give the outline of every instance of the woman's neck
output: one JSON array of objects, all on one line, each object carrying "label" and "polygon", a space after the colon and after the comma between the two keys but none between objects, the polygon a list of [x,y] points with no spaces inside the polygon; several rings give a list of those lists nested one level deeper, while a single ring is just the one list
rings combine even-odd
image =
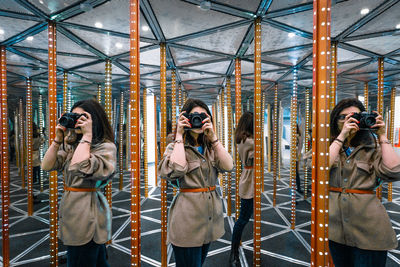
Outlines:
[{"label": "woman's neck", "polygon": [[193,138],[195,142],[195,146],[199,146],[198,142],[198,138],[199,134],[192,131],[190,131],[190,133]]}]

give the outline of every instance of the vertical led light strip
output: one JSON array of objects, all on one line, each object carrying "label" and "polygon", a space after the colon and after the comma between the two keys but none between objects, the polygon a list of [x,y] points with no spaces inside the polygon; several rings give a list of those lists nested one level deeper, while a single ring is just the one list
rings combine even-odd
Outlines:
[{"label": "vertical led light strip", "polygon": [[178,86],[178,102],[179,108],[178,108],[179,110],[179,114],[182,108],[182,86],[180,83]]},{"label": "vertical led light strip", "polygon": [[182,107],[186,102],[187,98],[187,94],[185,90],[181,87],[182,93]]},{"label": "vertical led light strip", "polygon": [[22,189],[25,189],[25,172],[26,154],[25,147],[26,149],[25,138],[25,127],[24,123],[25,123],[24,117],[23,106],[22,98],[20,98],[19,103],[19,130],[20,139],[19,137],[20,149],[20,173],[22,181]]},{"label": "vertical led light strip", "polygon": [[261,104],[262,110],[261,109],[262,115],[261,120],[262,142],[262,160],[263,166],[261,182],[261,192],[264,192],[264,177],[265,173],[264,169],[265,159],[265,139],[264,135],[265,117],[265,101],[266,101],[265,97],[265,93],[263,90],[262,95],[262,106]]},{"label": "vertical led light strip", "polygon": [[[48,25],[48,101],[49,111],[48,115],[49,123],[49,142],[55,139],[55,130],[57,123],[57,63],[56,61],[57,57],[56,50],[57,52],[56,43],[56,25],[54,22],[50,21]],[[58,242],[57,233],[58,229],[57,214],[58,190],[57,171],[51,171],[49,177],[50,186],[49,184],[50,192],[49,196],[50,200],[50,266],[58,266]]]},{"label": "vertical led light strip", "polygon": [[[232,139],[233,135],[232,130],[233,126],[232,119],[232,113],[231,92],[231,81],[230,77],[227,77],[226,84],[227,107],[227,131],[228,129],[227,143],[228,153],[232,155]],[[231,216],[232,207],[231,206],[231,196],[232,174],[230,171],[227,175],[227,216]]]},{"label": "vertical led light strip", "polygon": [[336,104],[336,97],[337,77],[337,43],[332,41],[330,50],[331,54],[331,64],[330,69],[331,67],[330,74],[330,99],[329,98],[330,106],[330,111],[331,109],[332,111]]},{"label": "vertical led light strip", "polygon": [[[160,155],[164,154],[166,147],[166,108],[167,101],[166,92],[166,44],[162,43],[160,46],[160,98],[161,116],[160,127],[161,125],[160,134]],[[165,179],[161,179],[161,267],[167,267],[167,248],[166,244],[167,232],[167,211],[166,188],[167,184]]]},{"label": "vertical led light strip", "polygon": [[33,137],[32,104],[32,83],[30,79],[27,79],[26,84],[26,117],[27,149],[27,195],[28,193],[27,200],[27,208],[28,216],[32,216],[33,212],[33,187],[32,189],[33,183],[33,160],[32,156],[33,150]]},{"label": "vertical led light strip", "polygon": [[[108,58],[105,63],[105,103],[104,105],[106,114],[110,124],[113,125],[112,122],[112,70],[112,66],[111,62]],[[106,187],[106,197],[109,204],[110,208],[112,207],[112,180],[110,180]]]},{"label": "vertical led light strip", "polygon": [[63,74],[63,113],[65,113],[69,111],[69,103],[68,86],[68,74],[69,73],[65,72]]},{"label": "vertical led light strip", "polygon": [[8,124],[7,85],[6,47],[2,46],[0,48],[0,105],[1,113],[0,111],[1,129],[1,134],[0,132],[2,149],[1,158],[1,202],[2,210],[1,208],[2,222],[2,263],[4,267],[8,267],[10,265],[9,244],[9,206],[10,202],[9,193],[9,153],[8,149],[9,145],[8,134]]},{"label": "vertical led light strip", "polygon": [[140,223],[140,54],[139,45],[140,41],[139,30],[139,21],[140,15],[139,0],[130,0],[130,93],[129,98],[131,112],[129,122],[130,135],[126,137],[130,139],[130,167],[131,171],[130,175],[131,191],[131,266],[140,266],[141,262]]},{"label": "vertical led light strip", "polygon": [[311,224],[311,266],[328,266],[329,262],[328,232],[329,172],[328,162],[329,130],[329,83],[330,75],[328,67],[329,63],[330,40],[331,4],[331,0],[314,1],[313,12],[313,104],[313,142],[312,149],[313,153],[312,162],[312,191]]},{"label": "vertical led light strip", "polygon": [[296,169],[297,157],[297,151],[298,147],[297,140],[297,107],[298,109],[297,100],[297,85],[298,73],[297,69],[294,69],[293,72],[292,97],[291,95],[290,121],[291,130],[290,159],[290,176],[291,198],[291,229],[295,229],[296,215],[296,175],[297,167]]},{"label": "vertical led light strip", "polygon": [[113,102],[112,109],[113,107],[112,119],[112,125],[113,129],[116,129],[118,120],[117,117],[117,99],[115,98],[114,97]]},{"label": "vertical led light strip", "polygon": [[263,136],[261,124],[262,120],[261,118],[262,114],[262,102],[261,79],[261,19],[259,16],[254,23],[254,73],[255,77],[254,82],[254,150],[255,148],[254,155],[254,203],[253,244],[253,266],[261,266],[261,194],[261,185],[263,174],[262,149],[262,136]]},{"label": "vertical led light strip", "polygon": [[[155,94],[154,96],[154,137],[157,138],[157,131],[158,127],[157,122],[157,98]],[[155,149],[155,166],[158,166],[158,147],[156,144]],[[156,167],[154,168],[155,172],[155,184],[158,184],[158,178],[157,169]],[[161,153],[160,155],[162,155]]]},{"label": "vertical led light strip", "polygon": [[98,84],[97,89],[97,100],[101,105],[102,103],[102,89],[101,84]]},{"label": "vertical led light strip", "polygon": [[[221,113],[221,137],[222,143],[225,148],[228,146],[226,146],[225,135],[225,126],[226,128],[225,121],[225,91],[223,87],[221,89],[221,103],[220,107]],[[222,189],[221,187],[222,193],[222,197],[225,198],[226,198],[227,189],[226,182],[226,173],[222,173]]]},{"label": "vertical led light strip", "polygon": [[278,148],[280,141],[279,143],[278,136],[278,121],[279,123],[278,114],[279,114],[278,109],[279,109],[278,104],[278,84],[275,84],[274,89],[274,106],[273,127],[273,139],[272,137],[273,145],[273,152],[272,156],[273,170],[273,205],[275,208],[276,204],[276,192],[277,188],[278,170]]},{"label": "vertical led light strip", "polygon": [[[383,112],[384,84],[384,58],[380,57],[379,59],[378,57],[378,83],[377,102],[377,111],[380,115],[384,116]],[[376,190],[376,194],[379,199],[382,200],[382,185],[380,185]]]},{"label": "vertical led light strip", "polygon": [[368,82],[365,82],[364,85],[364,106],[366,110],[367,111],[368,111],[369,99],[369,93]]},{"label": "vertical led light strip", "polygon": [[[308,134],[310,127],[310,89],[306,87],[305,96],[305,124],[304,137],[305,155],[309,150],[310,148],[308,144],[312,140],[309,140],[309,134]],[[304,199],[308,199],[308,186],[309,172],[307,164],[304,164]]]},{"label": "vertical led light strip", "polygon": [[143,90],[143,101],[142,99],[143,105],[143,133],[144,141],[143,139],[144,144],[143,145],[144,169],[144,190],[145,198],[149,197],[148,196],[148,145],[147,130],[148,122],[147,124],[148,119],[147,108],[147,90],[145,87]]},{"label": "vertical led light strip", "polygon": [[[391,90],[391,101],[390,108],[391,106],[390,114],[390,118],[388,130],[388,138],[392,145],[393,147],[394,143],[394,126],[395,108],[396,89],[394,86]],[[388,201],[391,202],[392,202],[393,189],[393,186],[391,182],[389,183],[388,184]]]},{"label": "vertical led light strip", "polygon": [[[39,125],[40,133],[42,136],[43,132],[44,125],[43,112],[43,98],[41,93],[39,96],[39,104],[38,102],[39,108]],[[43,192],[43,177],[44,173],[41,167],[40,170],[40,192]],[[44,145],[42,142],[40,145],[40,162],[42,162],[44,156],[44,152],[43,149]]]},{"label": "vertical led light strip", "polygon": [[121,191],[123,188],[123,182],[124,166],[124,162],[123,143],[123,134],[124,114],[124,93],[125,92],[121,91],[120,95],[120,99],[119,112],[120,110],[119,119],[119,131],[118,129],[119,138],[118,136],[119,142],[119,190]]},{"label": "vertical led light strip", "polygon": [[[176,121],[177,116],[176,111],[176,71],[174,70],[172,70],[171,75],[172,82],[171,87],[171,113],[172,133],[174,133],[175,135]],[[173,187],[173,196],[175,196],[177,192],[177,191],[176,187]]]},{"label": "vertical led light strip", "polygon": [[[241,59],[236,57],[235,62],[235,106],[236,130],[238,125],[240,119],[242,115],[241,102]],[[235,208],[236,212],[235,215],[236,221],[239,217],[240,209],[239,184],[239,183],[241,176],[241,162],[235,138],[234,141],[236,148],[235,158],[236,162],[235,167],[236,165],[236,172],[235,176],[236,176],[235,199]]]}]

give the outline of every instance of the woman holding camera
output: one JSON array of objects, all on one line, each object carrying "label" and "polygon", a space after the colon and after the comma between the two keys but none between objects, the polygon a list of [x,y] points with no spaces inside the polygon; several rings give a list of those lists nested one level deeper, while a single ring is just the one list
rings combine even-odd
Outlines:
[{"label": "woman holding camera", "polygon": [[232,235],[231,252],[229,262],[229,266],[235,267],[240,266],[239,251],[240,242],[243,230],[249,221],[253,213],[254,178],[253,164],[254,158],[253,120],[253,112],[245,112],[240,118],[235,134],[235,140],[240,158],[243,166],[243,170],[239,182],[240,210],[240,214],[234,226]]},{"label": "woman holding camera", "polygon": [[100,191],[111,179],[116,167],[116,147],[114,143],[113,132],[104,110],[96,100],[83,100],[75,103],[71,111],[80,115],[75,122],[74,114],[68,113],[63,115],[63,121],[70,121],[74,117],[72,125],[66,124],[67,128],[59,124],[56,127],[56,135],[42,161],[42,168],[47,171],[62,170],[64,175],[64,192],[59,209],[59,237],[67,247],[67,262],[69,267],[77,266],[109,266],[106,259],[106,250],[105,243],[111,239],[111,212],[106,199]]},{"label": "woman holding camera", "polygon": [[200,267],[204,262],[211,242],[221,237],[224,233],[224,220],[221,199],[215,190],[219,171],[231,171],[233,167],[232,157],[218,140],[213,128],[211,114],[206,104],[200,100],[188,99],[184,105],[178,119],[175,139],[173,143],[168,145],[162,159],[159,164],[158,170],[162,178],[175,182],[179,187],[180,191],[171,205],[169,212],[167,242],[172,243],[177,267]]},{"label": "woman holding camera", "polygon": [[366,111],[360,100],[355,99],[344,99],[337,104],[331,113],[330,128],[332,140],[329,150],[330,182],[329,205],[329,246],[335,267],[348,266],[385,266],[387,250],[397,248],[397,238],[385,209],[376,195],[374,190],[384,181],[390,182],[400,180],[400,158],[394,150],[385,133],[385,124],[381,114],[369,115],[370,119],[376,116],[376,123],[368,128],[365,118],[359,116],[357,121],[355,113]]}]

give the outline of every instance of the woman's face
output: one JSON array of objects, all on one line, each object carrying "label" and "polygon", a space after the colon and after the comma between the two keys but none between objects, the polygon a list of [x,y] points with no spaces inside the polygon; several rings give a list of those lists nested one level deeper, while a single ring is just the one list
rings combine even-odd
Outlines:
[{"label": "woman's face", "polygon": [[[207,114],[207,112],[204,108],[200,107],[197,107],[193,108],[190,112],[190,114],[197,112],[198,113],[203,113]],[[203,133],[203,131],[200,127],[200,129],[192,129],[191,132],[193,132],[197,134],[199,134]]]},{"label": "woman's face", "polygon": [[[343,125],[345,121],[344,117],[351,113],[359,113],[360,111],[361,110],[357,107],[351,106],[353,107],[349,107],[342,110],[339,115],[340,116],[339,119],[337,121],[338,127],[340,131],[342,130],[343,126]],[[345,115],[343,116],[340,115]]]}]

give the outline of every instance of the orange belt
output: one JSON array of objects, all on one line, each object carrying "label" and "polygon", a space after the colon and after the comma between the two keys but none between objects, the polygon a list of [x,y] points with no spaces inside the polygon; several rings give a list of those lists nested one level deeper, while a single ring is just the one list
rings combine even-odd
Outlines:
[{"label": "orange belt", "polygon": [[99,190],[99,188],[77,188],[64,186],[64,190],[66,191],[81,192],[95,192]]},{"label": "orange belt", "polygon": [[346,189],[335,187],[330,187],[329,190],[333,192],[342,192],[346,193],[363,194],[375,194],[375,192],[371,190],[367,190],[351,189]]},{"label": "orange belt", "polygon": [[211,186],[213,187],[199,188],[180,188],[180,192],[207,192],[214,191],[216,190],[216,186]]},{"label": "orange belt", "polygon": [[244,169],[253,169],[253,166],[244,166]]}]

